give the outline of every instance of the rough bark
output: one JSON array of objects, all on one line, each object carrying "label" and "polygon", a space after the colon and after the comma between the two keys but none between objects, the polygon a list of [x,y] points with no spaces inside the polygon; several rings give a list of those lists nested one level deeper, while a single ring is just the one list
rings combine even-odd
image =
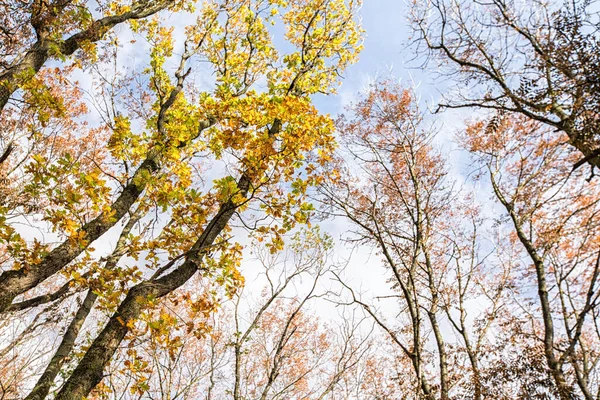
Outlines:
[{"label": "rough bark", "polygon": [[[74,317],[64,334],[61,342],[50,362],[42,375],[38,380],[32,391],[24,400],[43,400],[48,394],[56,377],[67,360],[73,349],[80,330],[91,310],[97,298],[97,294],[90,288]],[[113,252],[106,262],[105,269],[114,269],[117,265],[119,261],[126,252],[127,242],[127,237],[143,215],[139,209],[133,214],[122,231]]]},{"label": "rough bark", "polygon": [[38,296],[16,303],[10,305],[6,310],[8,312],[12,312],[21,311],[30,308],[36,307],[40,305],[50,303],[60,299],[68,296],[72,281],[69,281],[64,284],[58,289],[53,292]]},{"label": "rough bark", "polygon": [[92,290],[88,290],[87,294],[73,319],[64,334],[61,342],[50,362],[42,375],[38,380],[33,390],[24,400],[42,400],[46,398],[53,384],[56,377],[60,371],[62,366],[67,360],[74,346],[80,330],[91,310],[97,296]]},{"label": "rough bark", "polygon": [[[10,308],[13,299],[17,296],[36,286],[65,267],[84,251],[92,243],[99,238],[125,216],[136,202],[144,190],[147,184],[144,176],[154,174],[160,170],[159,155],[151,151],[145,160],[136,171],[117,199],[113,202],[110,213],[105,212],[83,226],[80,230],[85,233],[84,238],[86,245],[70,240],[66,240],[47,254],[39,264],[16,270],[5,271],[0,276],[0,314]],[[200,123],[199,128],[199,133],[217,122],[211,118]],[[175,89],[163,107],[170,107],[179,91]]]},{"label": "rough bark", "polygon": [[[160,298],[170,293],[183,285],[198,271],[208,248],[212,246],[217,238],[226,227],[238,207],[231,199],[222,205],[216,214],[207,225],[203,232],[186,255],[184,262],[173,271],[159,278],[142,282],[132,287],[125,298],[100,334],[96,338],[70,377],[57,395],[55,400],[69,400],[81,398],[87,396],[91,391],[103,378],[103,371],[127,333],[129,329],[128,324],[136,320],[144,309],[144,303],[149,297]],[[251,178],[243,172],[237,183],[239,194],[245,197],[249,192],[251,185]],[[269,135],[273,136],[280,132],[283,124],[277,119],[269,130]]]},{"label": "rough bark", "polygon": [[[56,397],[56,400],[67,400],[85,397],[102,380],[104,368],[108,363],[129,330],[128,323],[135,321],[143,310],[145,301],[150,297],[159,298],[164,296],[181,286],[195,274],[204,256],[206,248],[212,245],[216,239],[226,226],[236,210],[236,205],[229,201],[221,207],[218,213],[210,222],[181,265],[170,273],[158,279],[151,281],[145,281],[133,287],[130,291],[108,323],[92,344],[81,361]],[[237,184],[244,196],[249,188],[250,181],[244,174]]]}]

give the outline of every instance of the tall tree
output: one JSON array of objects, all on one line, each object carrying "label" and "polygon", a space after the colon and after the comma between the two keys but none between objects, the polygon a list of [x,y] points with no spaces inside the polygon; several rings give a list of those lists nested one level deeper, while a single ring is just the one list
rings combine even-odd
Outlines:
[{"label": "tall tree", "polygon": [[[351,155],[364,165],[363,174],[356,176],[344,176],[330,186],[324,186],[326,198],[334,213],[348,218],[357,229],[357,239],[366,244],[372,244],[381,254],[384,264],[390,271],[390,279],[406,324],[397,325],[387,321],[384,315],[361,299],[349,286],[345,285],[351,292],[352,301],[361,305],[373,318],[412,363],[416,383],[415,392],[426,398],[449,399],[452,387],[448,342],[442,331],[440,321],[443,316],[444,298],[449,289],[446,282],[454,261],[453,256],[459,242],[448,229],[458,221],[458,203],[441,156],[433,147],[433,134],[425,126],[423,115],[416,106],[414,94],[390,80],[374,84],[366,94],[348,110],[350,114],[339,119],[338,127]],[[433,369],[428,354],[428,346],[435,346],[435,360]],[[433,337],[432,341],[426,340],[430,333]]]},{"label": "tall tree", "polygon": [[[143,78],[103,79],[104,94],[109,97],[104,117],[110,136],[104,139],[104,158],[88,158],[90,171],[86,171],[69,149],[61,149],[57,158],[46,159],[42,154],[27,155],[22,179],[29,195],[57,205],[43,210],[27,210],[19,204],[15,213],[44,220],[59,238],[59,245],[28,240],[15,228],[17,221],[2,219],[3,241],[9,254],[0,279],[2,310],[18,309],[16,296],[39,294],[47,302],[62,300],[64,275],[73,280],[67,287],[67,294],[92,286],[99,296],[97,310],[109,318],[105,326],[101,329],[55,398],[86,397],[103,378],[103,371],[137,321],[163,297],[171,294],[199,272],[232,295],[244,280],[237,270],[242,247],[234,242],[232,220],[256,230],[268,240],[274,252],[283,245],[281,236],[296,224],[306,222],[311,207],[305,201],[306,188],[320,179],[315,166],[326,162],[334,147],[332,120],[320,114],[311,103],[312,94],[334,92],[340,74],[348,64],[354,62],[360,49],[360,28],[354,18],[359,3],[341,0],[247,1],[208,1],[198,5],[197,21],[185,29],[185,42],[176,42],[172,29],[158,17],[131,25],[149,45],[148,67]],[[95,253],[91,245],[111,229],[122,230],[119,220],[130,220],[134,209],[142,215],[139,224],[128,236],[123,261],[114,265]],[[207,60],[217,78],[212,90],[204,91],[186,83],[193,72],[203,70]],[[270,22],[284,24],[288,54],[279,54],[271,41]],[[126,91],[124,102],[115,97],[115,92]],[[183,49],[175,52],[176,43]]]},{"label": "tall tree", "polygon": [[560,399],[569,399],[581,395],[588,399],[595,399],[596,386],[593,360],[597,357],[591,349],[597,346],[598,339],[593,314],[600,298],[600,289],[598,284],[600,252],[597,243],[598,184],[586,181],[583,171],[572,171],[572,163],[578,156],[573,149],[566,146],[564,138],[558,137],[538,122],[533,122],[521,116],[508,115],[499,120],[478,122],[471,125],[465,135],[466,145],[487,172],[495,196],[504,209],[512,229],[514,242],[521,245],[520,250],[528,256],[526,278],[537,291],[538,310],[533,310],[535,335],[539,334],[547,365],[554,379]]}]

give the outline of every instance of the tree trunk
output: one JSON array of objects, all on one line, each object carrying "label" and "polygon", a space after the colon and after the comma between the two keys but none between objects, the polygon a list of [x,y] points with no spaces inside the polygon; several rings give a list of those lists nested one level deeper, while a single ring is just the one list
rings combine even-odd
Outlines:
[{"label": "tree trunk", "polygon": [[55,379],[73,349],[80,330],[87,317],[90,312],[97,297],[97,295],[90,289],[72,321],[63,335],[63,338],[56,352],[42,375],[37,382],[33,390],[24,400],[42,400],[46,398]]},{"label": "tree trunk", "polygon": [[[230,200],[221,206],[217,214],[208,224],[202,234],[189,251],[183,263],[172,272],[158,279],[143,282],[131,288],[128,294],[102,331],[93,342],[81,361],[54,400],[70,400],[86,397],[91,391],[103,378],[103,371],[127,333],[129,329],[129,324],[134,322],[140,315],[144,309],[144,304],[149,297],[158,298],[163,297],[186,283],[198,270],[206,251],[215,241],[228,224],[238,206]],[[250,180],[244,173],[238,182],[239,193],[245,197],[250,189]],[[282,125],[277,124],[279,130]]]}]

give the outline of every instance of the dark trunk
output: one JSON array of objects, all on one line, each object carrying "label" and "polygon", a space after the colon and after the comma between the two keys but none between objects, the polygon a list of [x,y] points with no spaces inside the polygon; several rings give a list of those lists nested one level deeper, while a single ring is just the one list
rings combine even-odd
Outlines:
[{"label": "dark trunk", "polygon": [[[129,330],[128,324],[136,320],[144,309],[144,304],[149,297],[160,298],[177,289],[190,279],[197,271],[207,250],[215,241],[228,224],[236,209],[237,205],[230,201],[222,205],[215,217],[208,224],[203,233],[189,251],[183,263],[172,272],[160,278],[150,281],[145,281],[133,287],[103,330],[94,341],[79,364],[56,397],[56,400],[68,400],[86,397],[97,384],[102,380],[104,367],[108,364],[115,352]],[[250,187],[250,179],[243,174],[238,183],[238,187],[243,197],[247,194]]]},{"label": "dark trunk", "polygon": [[159,168],[156,162],[151,158],[147,158],[138,169],[129,183],[111,207],[110,217],[106,212],[101,214],[93,220],[84,225],[81,229],[85,234],[83,238],[86,243],[83,247],[78,241],[67,240],[49,252],[39,264],[30,266],[19,270],[11,270],[3,272],[0,276],[0,312],[7,311],[15,297],[34,287],[66,266],[78,256],[91,244],[116,224],[129,211],[145,188],[146,184],[142,178],[144,174],[156,172]]},{"label": "dark trunk", "polygon": [[79,308],[75,316],[64,334],[62,341],[46,369],[37,382],[33,390],[24,400],[42,400],[46,398],[55,379],[73,349],[80,330],[92,307],[98,295],[89,290],[83,302]]}]

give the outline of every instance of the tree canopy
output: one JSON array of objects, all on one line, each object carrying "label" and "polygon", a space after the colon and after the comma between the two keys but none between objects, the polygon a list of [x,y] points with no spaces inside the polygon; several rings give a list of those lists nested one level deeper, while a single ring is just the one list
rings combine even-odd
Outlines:
[{"label": "tree canopy", "polygon": [[600,166],[598,79],[599,15],[595,1],[488,0],[484,1],[436,0],[406,4],[397,19],[405,45],[386,49],[401,54],[436,90],[372,70],[362,71],[361,88],[343,86],[360,68],[359,54],[374,45],[362,21],[370,12],[382,18],[387,9],[359,0],[162,0],[158,1],[10,0],[0,2],[0,399],[112,399],[428,399],[600,399],[600,187],[594,170]]}]

